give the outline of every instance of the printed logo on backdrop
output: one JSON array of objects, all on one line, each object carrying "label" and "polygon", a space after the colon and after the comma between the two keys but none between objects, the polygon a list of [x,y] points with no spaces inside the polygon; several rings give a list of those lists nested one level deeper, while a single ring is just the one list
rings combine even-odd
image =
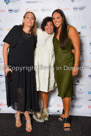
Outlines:
[{"label": "printed logo on backdrop", "polygon": [[91,75],[88,75],[89,78],[91,78]]},{"label": "printed logo on backdrop", "polygon": [[26,3],[39,3],[43,2],[43,0],[26,0]]},{"label": "printed logo on backdrop", "polygon": [[3,43],[1,43],[0,46],[3,47]]},{"label": "printed logo on backdrop", "polygon": [[87,7],[85,6],[80,6],[78,7],[73,7],[73,9],[74,11],[83,10]]},{"label": "printed logo on backdrop", "polygon": [[91,109],[91,105],[88,105],[88,109]]},{"label": "printed logo on backdrop", "polygon": [[3,103],[0,103],[0,107],[5,106],[7,105]]},{"label": "printed logo on backdrop", "polygon": [[34,12],[38,12],[38,9],[30,9],[29,8],[25,9],[26,13],[28,11]]},{"label": "printed logo on backdrop", "polygon": [[41,12],[50,12],[54,9],[48,8],[43,8],[42,7]]},{"label": "printed logo on backdrop", "polygon": [[81,29],[86,29],[88,27],[86,26],[81,26]]},{"label": "printed logo on backdrop", "polygon": [[0,10],[1,13],[3,13],[7,10]]},{"label": "printed logo on backdrop", "polygon": [[85,91],[84,91],[81,89],[76,91],[77,94],[81,94],[81,95],[85,93]]},{"label": "printed logo on backdrop", "polygon": [[88,101],[91,101],[91,99],[88,99]]},{"label": "printed logo on backdrop", "polygon": [[6,4],[7,5],[10,3],[15,3],[21,1],[19,0],[4,0],[4,1]]},{"label": "printed logo on backdrop", "polygon": [[17,13],[21,10],[19,9],[8,9],[8,12],[11,13]]},{"label": "printed logo on backdrop", "polygon": [[87,35],[82,35],[80,31],[79,33],[79,35],[81,38],[85,38],[86,36]]},{"label": "printed logo on backdrop", "polygon": [[6,77],[2,74],[0,74],[0,79],[4,77]]},{"label": "printed logo on backdrop", "polygon": [[88,94],[91,95],[91,91],[88,91]]},{"label": "printed logo on backdrop", "polygon": [[76,2],[81,1],[83,0],[71,0],[71,2]]},{"label": "printed logo on backdrop", "polygon": [[4,0],[5,3],[8,4],[10,3],[10,0]]},{"label": "printed logo on backdrop", "polygon": [[81,97],[74,97],[73,96],[72,101],[75,100],[83,100],[85,98]]},{"label": "printed logo on backdrop", "polygon": [[73,85],[76,86],[74,85],[80,86],[84,86],[84,83],[82,83],[81,84],[80,79],[76,79],[76,81],[75,79]]},{"label": "printed logo on backdrop", "polygon": [[1,93],[6,92],[6,89],[1,89],[0,91]]},{"label": "printed logo on backdrop", "polygon": [[26,3],[37,3],[37,0],[26,0]]},{"label": "printed logo on backdrop", "polygon": [[71,104],[71,107],[74,108],[78,108],[79,109],[83,107],[83,105],[75,105]]},{"label": "printed logo on backdrop", "polygon": [[69,8],[62,8],[58,7],[56,8],[60,9],[64,11],[67,11],[71,9]]}]

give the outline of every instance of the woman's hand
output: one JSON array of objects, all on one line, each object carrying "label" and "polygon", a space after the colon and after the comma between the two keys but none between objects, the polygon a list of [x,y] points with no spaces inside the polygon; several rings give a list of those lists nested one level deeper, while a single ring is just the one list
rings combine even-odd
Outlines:
[{"label": "woman's hand", "polygon": [[75,67],[75,65],[72,70],[72,76],[76,76],[77,75],[79,71],[79,67]]},{"label": "woman's hand", "polygon": [[72,53],[75,54],[75,49],[72,49]]},{"label": "woman's hand", "polygon": [[8,66],[4,68],[5,76],[7,76],[7,74],[10,70],[12,73],[12,71]]}]

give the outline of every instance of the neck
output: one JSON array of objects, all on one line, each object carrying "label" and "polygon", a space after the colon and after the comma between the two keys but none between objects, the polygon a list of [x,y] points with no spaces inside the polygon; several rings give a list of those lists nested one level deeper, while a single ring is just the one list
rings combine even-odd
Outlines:
[{"label": "neck", "polygon": [[23,31],[27,33],[31,33],[31,28],[26,26],[24,26],[23,29]]}]

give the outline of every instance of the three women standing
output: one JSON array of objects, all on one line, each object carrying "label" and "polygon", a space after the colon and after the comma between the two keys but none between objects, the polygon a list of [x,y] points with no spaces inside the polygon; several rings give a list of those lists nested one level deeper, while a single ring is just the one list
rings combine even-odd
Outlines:
[{"label": "three women standing", "polygon": [[[5,69],[5,75],[8,76],[8,72],[11,71],[12,75],[12,79],[9,81],[7,76],[6,78],[7,102],[7,106],[11,106],[17,111],[15,115],[16,121],[16,127],[21,127],[22,123],[21,122],[20,115],[23,111],[26,119],[26,130],[27,132],[31,132],[32,128],[30,116],[28,111],[33,111],[38,112],[39,110],[38,100],[37,97],[36,86],[34,66],[34,50],[36,45],[35,26],[35,19],[36,21],[35,15],[31,12],[27,12],[24,16],[23,21],[23,25],[21,26],[14,26],[5,38],[4,40],[5,44],[4,43],[3,53]],[[53,21],[55,28],[55,33],[53,42],[54,44],[55,58],[55,62],[54,66],[55,70],[55,78],[57,83],[58,89],[58,95],[62,98],[64,111],[62,115],[59,118],[60,121],[64,120],[64,129],[65,131],[69,131],[71,126],[70,124],[69,117],[69,110],[71,97],[73,96],[72,84],[73,78],[72,76],[74,76],[78,74],[78,70],[80,51],[80,42],[78,34],[75,28],[67,24],[64,13],[59,9],[58,9],[54,11],[52,15]],[[45,87],[45,83],[40,87],[39,87],[37,83],[37,91],[43,91],[42,96],[44,104],[44,108],[47,109],[48,92],[46,91],[51,90],[54,88],[49,89],[49,86]],[[50,45],[50,41],[52,41],[53,35],[48,35],[48,37],[46,31],[45,34],[47,38],[51,38],[45,45],[49,44],[48,49],[52,43]],[[50,28],[47,28],[49,24],[48,25],[48,21],[44,26],[44,30],[50,31]],[[48,84],[53,82],[50,79],[46,85],[50,85]],[[72,52],[73,47],[75,50],[75,56]],[[47,48],[45,48],[44,53],[46,55]],[[7,53],[8,47],[9,49],[9,53]],[[37,82],[38,84],[39,80],[38,78]],[[11,69],[14,67],[16,69]],[[48,67],[49,69],[49,65],[47,65]],[[47,111],[46,109],[46,113],[48,113]],[[44,61],[46,62],[50,61],[48,60],[49,61]],[[42,66],[45,67],[45,65]],[[45,71],[44,74],[46,73]],[[42,73],[41,74],[43,77]]]}]

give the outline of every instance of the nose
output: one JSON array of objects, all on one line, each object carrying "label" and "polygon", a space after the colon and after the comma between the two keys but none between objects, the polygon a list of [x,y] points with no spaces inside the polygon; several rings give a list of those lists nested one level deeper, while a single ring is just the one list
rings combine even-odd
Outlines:
[{"label": "nose", "polygon": [[29,18],[30,21],[33,19]]}]

